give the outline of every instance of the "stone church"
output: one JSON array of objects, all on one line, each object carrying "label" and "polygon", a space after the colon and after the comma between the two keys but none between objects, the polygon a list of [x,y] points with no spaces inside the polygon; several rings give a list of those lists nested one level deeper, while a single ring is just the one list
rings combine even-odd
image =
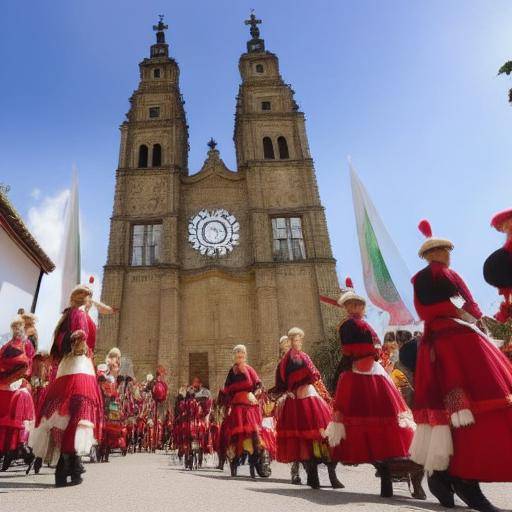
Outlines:
[{"label": "stone church", "polygon": [[227,169],[212,138],[204,164],[198,172],[188,171],[188,126],[179,85],[179,66],[169,52],[163,19],[154,28],[157,42],[151,46],[150,56],[140,62],[140,84],[130,99],[130,109],[121,127],[121,139],[107,261],[104,270],[102,300],[120,309],[118,314],[101,318],[98,345],[100,357],[114,345],[132,359],[138,378],[162,364],[169,369],[169,379],[174,390],[198,374],[213,390],[221,387],[232,361],[232,346],[243,342],[247,347],[250,364],[258,370],[268,386],[272,384],[278,357],[278,339],[293,326],[300,326],[306,333],[306,351],[323,341],[338,321],[336,308],[319,302],[319,295],[337,298],[339,287],[327,227],[305,129],[305,118],[294,99],[294,91],[280,77],[278,56],[266,50],[254,13],[246,22],[252,35],[239,61],[241,83],[236,101],[234,136],[237,170]]}]

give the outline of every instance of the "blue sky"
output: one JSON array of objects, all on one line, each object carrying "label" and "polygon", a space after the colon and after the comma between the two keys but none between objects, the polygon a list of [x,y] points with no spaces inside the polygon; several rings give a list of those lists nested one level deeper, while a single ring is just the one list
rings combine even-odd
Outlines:
[{"label": "blue sky", "polygon": [[232,140],[235,99],[239,82],[238,59],[249,36],[244,23],[252,6],[265,23],[260,27],[268,49],[279,56],[282,76],[296,90],[296,98],[307,119],[308,134],[340,276],[350,275],[362,287],[360,264],[346,159],[348,153],[411,271],[421,268],[416,252],[422,239],[415,226],[422,217],[430,218],[435,232],[456,242],[453,265],[466,279],[485,310],[497,298],[494,290],[485,284],[480,272],[485,257],[501,243],[501,237],[489,228],[491,213],[512,205],[512,160],[510,156],[512,109],[507,102],[507,91],[512,83],[495,74],[503,62],[512,58],[512,3],[505,0],[391,0],[386,2],[377,0],[183,1],[101,1],[3,2],[0,32],[0,54],[4,76],[0,84],[0,181],[11,185],[10,197],[24,216],[39,213],[70,184],[72,164],[76,164],[80,174],[83,232],[83,267],[99,275],[105,260],[119,142],[118,128],[128,109],[128,99],[138,82],[138,62],[148,55],[157,14],[165,12],[171,53],[181,66],[181,85],[190,131],[190,171],[198,171],[205,157],[207,140],[213,135],[228,167],[236,167]]}]

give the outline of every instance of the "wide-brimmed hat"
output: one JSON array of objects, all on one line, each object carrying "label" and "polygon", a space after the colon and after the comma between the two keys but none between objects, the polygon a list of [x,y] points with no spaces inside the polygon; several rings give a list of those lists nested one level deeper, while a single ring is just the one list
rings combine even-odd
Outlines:
[{"label": "wide-brimmed hat", "polygon": [[434,237],[432,233],[432,229],[430,224],[428,220],[423,220],[419,222],[418,228],[422,234],[426,237],[426,239],[421,246],[418,253],[421,258],[424,258],[425,254],[430,251],[434,249],[438,249],[443,248],[449,251],[453,250],[454,244],[449,240],[444,238]]},{"label": "wide-brimmed hat", "polygon": [[353,283],[350,277],[347,277],[345,281],[345,288],[341,289],[341,294],[338,300],[338,305],[343,306],[347,301],[353,300],[361,302],[366,304],[366,299],[356,293],[354,288]]},{"label": "wide-brimmed hat", "polygon": [[495,228],[495,229],[499,231],[503,231],[502,226],[504,222],[510,219],[512,219],[512,208],[510,208],[497,213],[492,217],[491,222],[491,226]]}]

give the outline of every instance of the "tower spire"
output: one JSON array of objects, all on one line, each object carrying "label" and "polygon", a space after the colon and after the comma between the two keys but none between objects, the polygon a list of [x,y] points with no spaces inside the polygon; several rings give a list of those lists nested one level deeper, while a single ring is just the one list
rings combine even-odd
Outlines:
[{"label": "tower spire", "polygon": [[251,13],[249,19],[244,21],[244,25],[250,25],[250,34],[252,38],[251,40],[247,42],[247,49],[249,53],[256,52],[264,52],[265,48],[264,40],[260,38],[260,31],[258,25],[262,23],[262,19],[258,19],[254,13],[254,9],[251,9]]},{"label": "tower spire", "polygon": [[168,28],[168,25],[164,23],[164,14],[159,14],[159,24],[153,25],[153,29],[156,33],[156,44],[151,46],[151,58],[155,57],[168,56],[168,45],[165,40],[165,32]]}]

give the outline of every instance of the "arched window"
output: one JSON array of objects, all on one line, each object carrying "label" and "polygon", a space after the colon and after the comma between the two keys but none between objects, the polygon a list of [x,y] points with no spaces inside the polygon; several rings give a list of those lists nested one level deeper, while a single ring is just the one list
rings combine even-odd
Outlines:
[{"label": "arched window", "polygon": [[263,140],[263,148],[264,158],[267,159],[275,159],[275,157],[273,145],[272,141],[270,137],[264,137]]},{"label": "arched window", "polygon": [[146,168],[148,165],[148,147],[145,145],[141,145],[139,148],[139,152],[138,167],[141,168]]},{"label": "arched window", "polygon": [[162,152],[161,145],[159,144],[155,144],[154,146],[153,144],[152,157],[152,166],[155,167],[160,167],[162,164]]},{"label": "arched window", "polygon": [[277,139],[279,154],[279,158],[282,159],[288,159],[289,157],[289,152],[287,142],[285,138],[286,137],[281,136]]},{"label": "arched window", "polygon": [[262,64],[256,64],[255,68],[257,73],[262,73],[264,72],[264,68]]},{"label": "arched window", "polygon": [[161,74],[160,68],[155,68],[153,71],[153,77],[156,78],[160,78]]}]

